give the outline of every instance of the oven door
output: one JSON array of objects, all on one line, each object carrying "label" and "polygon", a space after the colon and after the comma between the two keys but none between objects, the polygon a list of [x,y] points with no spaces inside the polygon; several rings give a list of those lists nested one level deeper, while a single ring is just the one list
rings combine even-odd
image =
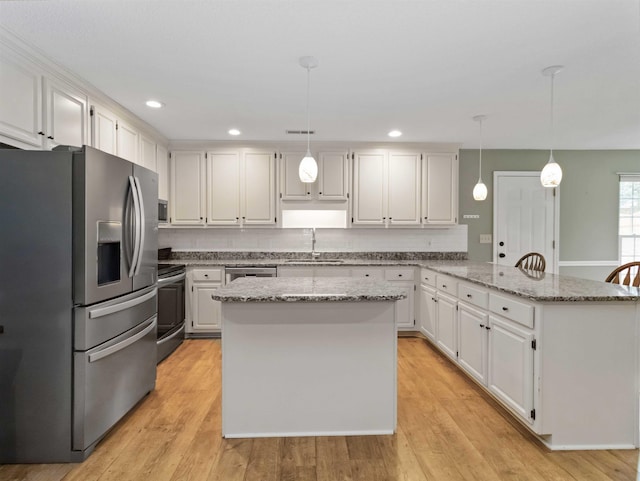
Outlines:
[{"label": "oven door", "polygon": [[177,275],[166,278],[159,279],[158,284],[158,339],[161,339],[179,326],[184,325],[185,315],[185,273],[182,272]]}]

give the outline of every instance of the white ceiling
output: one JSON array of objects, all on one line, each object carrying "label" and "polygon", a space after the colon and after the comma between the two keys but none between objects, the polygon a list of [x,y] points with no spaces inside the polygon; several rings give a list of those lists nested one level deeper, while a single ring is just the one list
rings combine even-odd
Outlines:
[{"label": "white ceiling", "polygon": [[[311,129],[317,131],[312,140],[389,141],[387,131],[396,128],[405,134],[395,142],[460,142],[465,149],[479,146],[479,128],[471,117],[478,114],[488,115],[483,127],[485,148],[550,148],[549,108],[550,79],[541,75],[542,68],[559,63],[566,67],[556,78],[555,148],[580,149],[640,149],[640,0],[280,0],[238,0],[164,1],[160,0],[0,1],[0,24],[92,84],[171,139],[226,140],[228,128],[237,127],[245,140],[301,140],[285,133],[286,129],[306,129],[306,70],[298,65],[299,56],[314,55],[320,64],[311,74]],[[143,103],[153,97],[167,104],[163,110],[150,110]]]}]

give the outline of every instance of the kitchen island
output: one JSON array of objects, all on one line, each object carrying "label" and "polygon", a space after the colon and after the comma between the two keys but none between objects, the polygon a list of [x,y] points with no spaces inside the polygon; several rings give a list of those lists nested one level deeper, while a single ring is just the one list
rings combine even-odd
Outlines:
[{"label": "kitchen island", "polygon": [[222,435],[228,438],[290,436],[393,434],[396,426],[396,397],[397,339],[395,302],[406,294],[388,282],[348,278],[241,278],[214,292],[211,298],[222,302]]}]

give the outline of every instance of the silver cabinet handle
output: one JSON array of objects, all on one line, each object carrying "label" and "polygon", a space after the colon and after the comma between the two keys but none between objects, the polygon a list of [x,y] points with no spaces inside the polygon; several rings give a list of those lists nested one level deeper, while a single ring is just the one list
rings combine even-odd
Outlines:
[{"label": "silver cabinet handle", "polygon": [[127,347],[136,342],[145,336],[155,328],[157,323],[157,316],[154,316],[150,325],[148,326],[142,331],[114,345],[97,352],[89,355],[88,358],[89,364],[109,356]]},{"label": "silver cabinet handle", "polygon": [[126,301],[113,305],[101,308],[94,309],[89,311],[89,318],[93,319],[101,317],[125,310],[135,306],[143,303],[157,295],[157,289],[154,288],[152,291],[142,296]]}]

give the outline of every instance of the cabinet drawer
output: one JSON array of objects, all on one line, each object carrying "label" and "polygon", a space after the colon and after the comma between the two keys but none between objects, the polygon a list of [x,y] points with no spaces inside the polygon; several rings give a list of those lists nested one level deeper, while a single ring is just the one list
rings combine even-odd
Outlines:
[{"label": "cabinet drawer", "polygon": [[421,269],[421,284],[427,285],[432,287],[436,287],[436,274],[432,271],[424,269]]},{"label": "cabinet drawer", "polygon": [[216,281],[221,282],[223,279],[223,269],[193,269],[191,275],[193,281]]},{"label": "cabinet drawer", "polygon": [[522,325],[530,328],[534,328],[534,306],[526,303],[492,293],[489,296],[489,307],[491,311],[502,316],[512,320]]},{"label": "cabinet drawer", "polygon": [[436,286],[439,291],[447,292],[452,295],[457,297],[457,286],[458,282],[453,278],[445,275],[437,274],[436,277]]},{"label": "cabinet drawer", "polygon": [[352,277],[364,278],[373,279],[377,279],[379,280],[384,279],[384,270],[380,268],[359,267],[361,268],[352,268],[351,273]]},{"label": "cabinet drawer", "polygon": [[389,268],[385,270],[385,280],[393,281],[394,280],[414,280],[414,268]]},{"label": "cabinet drawer", "polygon": [[460,284],[458,287],[458,296],[461,301],[471,304],[484,309],[488,309],[489,299],[488,301],[489,295],[487,291],[483,289],[465,284]]}]

